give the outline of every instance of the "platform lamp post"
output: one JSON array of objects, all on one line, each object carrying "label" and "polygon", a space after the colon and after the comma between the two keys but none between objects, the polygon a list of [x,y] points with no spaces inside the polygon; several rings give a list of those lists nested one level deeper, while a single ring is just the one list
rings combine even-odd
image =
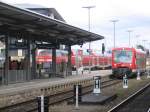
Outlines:
[{"label": "platform lamp post", "polygon": [[137,39],[136,46],[138,46],[138,40],[140,36],[141,35],[136,35],[136,41]]},{"label": "platform lamp post", "polygon": [[[90,9],[97,7],[95,6],[86,6],[81,8],[84,8],[88,9],[88,30],[90,33],[91,27],[91,22],[90,24],[91,20],[90,22],[91,17],[90,19],[91,12],[90,14]],[[91,58],[91,42],[89,42],[89,52],[88,50],[89,54],[89,59]],[[91,66],[90,68],[91,64],[91,60],[89,60],[89,68],[89,73],[91,73]]]},{"label": "platform lamp post", "polygon": [[127,30],[127,31],[129,34],[129,48],[130,46],[131,36],[131,32],[134,32],[131,30]]},{"label": "platform lamp post", "polygon": [[115,30],[116,24],[116,22],[120,21],[115,19],[110,21],[113,23],[114,29],[114,49],[116,46],[115,42],[116,40],[116,36],[115,38],[116,34]]},{"label": "platform lamp post", "polygon": [[148,43],[149,47],[149,57],[150,55],[150,42]]},{"label": "platform lamp post", "polygon": [[147,42],[147,40],[141,40],[143,41],[143,46],[145,50],[145,42]]}]

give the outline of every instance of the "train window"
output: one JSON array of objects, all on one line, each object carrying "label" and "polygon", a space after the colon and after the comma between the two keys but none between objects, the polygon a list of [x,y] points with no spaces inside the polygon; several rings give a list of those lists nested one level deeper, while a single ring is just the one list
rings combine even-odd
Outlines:
[{"label": "train window", "polygon": [[56,50],[56,55],[58,56],[62,56],[62,54],[60,50]]},{"label": "train window", "polygon": [[88,52],[83,50],[83,55],[89,55],[89,53]]},{"label": "train window", "polygon": [[62,56],[67,56],[68,54],[68,52],[67,51],[63,51],[61,52]]},{"label": "train window", "polygon": [[53,54],[52,53],[52,51],[50,50],[43,50],[38,52],[40,53],[37,55],[41,56],[45,56]]}]

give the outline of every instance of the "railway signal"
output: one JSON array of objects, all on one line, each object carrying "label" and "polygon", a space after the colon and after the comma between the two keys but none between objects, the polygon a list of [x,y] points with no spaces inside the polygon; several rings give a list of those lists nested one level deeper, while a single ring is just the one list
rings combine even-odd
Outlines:
[{"label": "railway signal", "polygon": [[104,54],[105,50],[105,46],[103,42],[102,44],[102,54]]},{"label": "railway signal", "polygon": [[92,53],[92,50],[91,49],[87,49],[88,54],[89,53]]},{"label": "railway signal", "polygon": [[128,81],[126,73],[123,77],[123,88],[128,88]]}]

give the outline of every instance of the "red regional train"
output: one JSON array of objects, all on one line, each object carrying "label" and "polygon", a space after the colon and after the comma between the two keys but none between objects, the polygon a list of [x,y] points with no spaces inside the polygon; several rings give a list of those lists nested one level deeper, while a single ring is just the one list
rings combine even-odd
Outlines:
[{"label": "red regional train", "polygon": [[[51,50],[42,49],[38,50],[36,54],[37,56],[36,55],[36,60],[37,64],[46,63],[52,63],[52,50]],[[67,62],[68,60],[67,55],[68,55],[67,51],[57,50],[56,51],[56,58],[57,56],[56,60],[56,64],[60,64],[62,62]]]},{"label": "red regional train", "polygon": [[[92,52],[90,57],[89,54],[86,50],[72,50],[71,61],[73,70],[75,70],[78,66],[78,68],[82,67],[86,68],[86,67],[88,68],[90,62],[91,68],[91,69],[100,68],[102,69],[111,68],[111,55],[105,55],[103,56],[95,52]],[[51,63],[52,61],[52,51],[50,50],[38,50],[37,54],[36,59],[37,64]],[[67,55],[68,57],[68,52],[63,50],[56,50],[56,64],[61,64],[62,60],[63,62],[67,62],[68,60]]]},{"label": "red regional train", "polygon": [[[91,53],[90,57],[88,52],[86,51],[88,50],[72,50],[72,62],[73,68],[76,68],[77,64],[79,67],[83,66],[85,68],[83,69],[88,69],[89,65],[90,65],[92,70],[99,69],[110,69],[111,67],[111,53],[105,53],[105,55],[100,54],[100,51],[96,50],[98,51],[94,50],[96,51],[92,50]],[[79,63],[78,64],[77,63],[76,65],[77,59]]]},{"label": "red regional train", "polygon": [[130,77],[134,76],[137,72],[139,70],[142,72],[144,72],[146,68],[146,53],[143,51],[139,49],[131,48],[119,47],[121,48],[114,48],[112,51],[112,71],[114,76],[120,78],[118,77],[123,77],[124,73],[125,74],[129,77]]}]

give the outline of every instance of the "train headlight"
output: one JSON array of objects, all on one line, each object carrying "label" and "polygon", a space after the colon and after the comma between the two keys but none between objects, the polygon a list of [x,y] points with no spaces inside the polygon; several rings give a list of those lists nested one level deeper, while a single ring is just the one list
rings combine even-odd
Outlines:
[{"label": "train headlight", "polygon": [[113,65],[116,66],[116,64]]},{"label": "train headlight", "polygon": [[132,66],[132,64],[129,65]]}]

